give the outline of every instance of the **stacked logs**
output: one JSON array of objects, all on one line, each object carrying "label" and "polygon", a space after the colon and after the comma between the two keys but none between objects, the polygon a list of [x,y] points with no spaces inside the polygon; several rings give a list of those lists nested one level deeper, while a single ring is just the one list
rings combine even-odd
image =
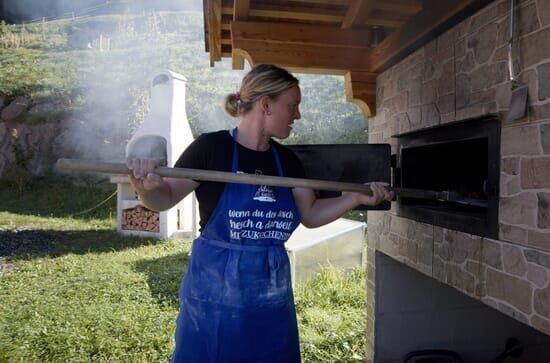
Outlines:
[{"label": "stacked logs", "polygon": [[138,230],[150,232],[159,232],[159,217],[160,213],[149,210],[141,206],[137,206],[136,208],[124,210],[122,212],[122,229],[129,230]]}]

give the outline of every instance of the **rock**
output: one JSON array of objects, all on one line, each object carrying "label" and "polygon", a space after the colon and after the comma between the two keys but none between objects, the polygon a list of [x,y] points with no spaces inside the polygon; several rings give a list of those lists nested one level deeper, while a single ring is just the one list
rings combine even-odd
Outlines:
[{"label": "rock", "polygon": [[1,121],[9,121],[14,119],[21,115],[27,108],[29,103],[25,97],[18,97],[9,104],[9,105],[2,110],[0,117]]}]

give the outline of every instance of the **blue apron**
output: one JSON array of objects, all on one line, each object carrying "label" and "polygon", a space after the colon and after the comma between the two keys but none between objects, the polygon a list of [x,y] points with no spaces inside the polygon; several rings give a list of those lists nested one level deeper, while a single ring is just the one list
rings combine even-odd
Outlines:
[{"label": "blue apron", "polygon": [[[180,290],[180,311],[177,321],[175,337],[176,346],[171,362],[185,363],[208,362],[300,363],[298,330],[291,281],[289,262],[284,243],[299,224],[299,215],[290,188],[272,187],[227,183],[218,203],[200,237],[194,241],[189,266]],[[234,144],[232,172],[238,172],[238,158],[236,138],[237,128],[232,133]],[[280,160],[275,146],[271,144],[279,175],[283,175]]]}]

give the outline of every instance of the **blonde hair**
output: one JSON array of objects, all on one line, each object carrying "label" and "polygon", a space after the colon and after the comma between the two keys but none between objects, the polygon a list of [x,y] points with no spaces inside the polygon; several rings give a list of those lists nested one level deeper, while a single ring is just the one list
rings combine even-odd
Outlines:
[{"label": "blonde hair", "polygon": [[252,109],[254,104],[264,96],[276,99],[281,93],[290,88],[299,84],[299,80],[286,70],[271,64],[258,64],[253,67],[243,78],[239,91],[235,93],[227,95],[225,99],[225,109],[227,113],[234,117],[242,116],[247,113]]}]

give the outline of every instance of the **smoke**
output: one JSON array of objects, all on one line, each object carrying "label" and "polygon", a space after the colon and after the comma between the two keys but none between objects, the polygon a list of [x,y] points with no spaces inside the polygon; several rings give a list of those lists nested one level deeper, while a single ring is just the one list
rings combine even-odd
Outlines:
[{"label": "smoke", "polygon": [[[159,1],[117,1],[118,6],[128,5],[127,11],[115,14],[80,17],[46,22],[45,28],[58,28],[67,41],[61,47],[55,46],[55,56],[67,63],[67,79],[71,82],[68,102],[73,114],[64,122],[64,133],[58,137],[58,157],[69,157],[120,161],[124,159],[127,142],[148,113],[150,101],[149,88],[151,78],[160,70],[171,69],[187,78],[186,100],[179,100],[186,103],[187,117],[195,137],[204,132],[235,127],[239,120],[230,117],[223,110],[224,95],[238,90],[245,71],[234,71],[228,58],[209,68],[209,54],[204,51],[204,28],[202,12],[140,10],[157,4],[165,9],[185,5],[189,7],[203,7],[200,1],[163,0]],[[340,143],[361,141],[358,136],[364,135],[362,142],[366,142],[366,121],[356,106],[345,102],[343,77],[304,75],[296,75],[301,79],[302,97],[302,119],[296,122],[292,136],[285,143]],[[99,3],[91,0],[70,1],[57,0],[57,13],[73,8],[78,12],[85,6]],[[26,16],[38,16],[42,8],[37,5],[31,13],[31,4],[46,3],[47,1],[20,0],[18,6],[27,11]],[[350,135],[357,139],[350,141]]]},{"label": "smoke", "polygon": [[10,22],[27,22],[41,19],[44,17],[50,19],[71,16],[78,16],[93,15],[124,12],[159,11],[202,11],[202,0],[0,0],[0,11],[4,12],[0,14],[0,18]]},{"label": "smoke", "polygon": [[76,62],[78,71],[73,88],[81,103],[74,111],[62,139],[71,157],[120,161],[124,159],[127,142],[148,114],[150,102],[150,80],[157,72],[166,69],[179,73],[187,78],[186,100],[179,100],[186,103],[188,119],[196,137],[200,133],[232,127],[236,121],[224,113],[222,105],[224,95],[237,89],[243,72],[230,71],[230,62],[226,61],[214,68],[209,67],[208,54],[204,52],[204,39],[202,14],[197,12],[132,12],[106,17],[100,16],[70,23],[68,27],[68,47],[79,55]]}]

